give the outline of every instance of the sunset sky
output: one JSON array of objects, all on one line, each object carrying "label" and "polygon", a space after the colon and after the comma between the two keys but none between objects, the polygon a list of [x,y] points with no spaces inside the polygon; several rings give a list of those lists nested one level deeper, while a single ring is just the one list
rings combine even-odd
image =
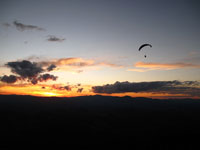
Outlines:
[{"label": "sunset sky", "polygon": [[[42,96],[72,96],[93,95],[97,94],[117,96],[150,97],[168,98],[173,97],[183,97],[200,98],[200,1],[198,0],[83,0],[0,0],[0,94],[16,94]],[[140,52],[138,49],[143,43],[150,43],[152,47],[144,47]]]}]

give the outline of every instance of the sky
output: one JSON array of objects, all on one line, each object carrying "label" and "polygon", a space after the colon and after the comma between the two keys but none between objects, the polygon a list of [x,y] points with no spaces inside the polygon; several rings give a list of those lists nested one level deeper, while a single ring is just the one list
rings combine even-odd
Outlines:
[{"label": "sky", "polygon": [[[124,96],[126,95],[135,97],[140,96],[169,98],[170,97],[185,97],[200,98],[200,86],[200,32],[199,28],[200,24],[200,2],[196,0],[87,0],[17,0],[0,0],[0,7],[0,94],[17,94],[43,96],[76,96],[102,94],[103,95]],[[140,52],[138,49],[141,45],[149,42],[153,47],[144,47]]]}]

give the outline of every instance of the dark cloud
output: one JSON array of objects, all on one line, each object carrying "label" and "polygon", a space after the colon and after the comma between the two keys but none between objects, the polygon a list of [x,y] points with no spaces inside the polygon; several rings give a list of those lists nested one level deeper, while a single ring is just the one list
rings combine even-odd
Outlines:
[{"label": "dark cloud", "polygon": [[36,78],[31,78],[33,79],[29,79],[28,81],[35,85],[36,84],[38,83],[38,79]]},{"label": "dark cloud", "polygon": [[49,35],[47,40],[51,42],[61,42],[65,40],[65,38],[59,38],[53,35]]},{"label": "dark cloud", "polygon": [[60,90],[64,90],[71,91],[73,87],[69,85],[66,86],[54,85],[51,87],[54,89]]},{"label": "dark cloud", "polygon": [[200,93],[200,82],[196,81],[183,81],[183,82],[174,80],[176,81],[164,81],[146,82],[137,82],[139,83],[132,82],[132,83],[127,81],[125,82],[118,82],[118,81],[113,84],[109,84],[101,86],[94,86],[92,87],[92,91],[95,93],[105,93],[110,94],[114,93],[118,93],[135,92],[133,93],[142,92],[159,93],[178,94],[184,94],[193,95],[193,97],[196,93]]},{"label": "dark cloud", "polygon": [[71,91],[72,89],[72,87],[68,85],[66,86],[63,87],[63,88],[68,91]]},{"label": "dark cloud", "polygon": [[83,90],[83,88],[78,88],[77,91],[77,93],[81,93]]},{"label": "dark cloud", "polygon": [[[59,77],[46,73],[47,74],[40,74],[44,72],[44,70],[41,65],[35,62],[31,62],[26,60],[22,60],[22,61],[9,62],[5,65],[8,66],[10,69],[11,67],[11,72],[16,74],[20,76],[19,79],[26,80],[29,82],[31,82],[33,84],[37,84],[39,82],[45,82],[49,80],[57,81],[55,80]],[[56,67],[54,65],[50,65],[47,70],[51,70]],[[7,79],[6,76],[4,80]],[[15,83],[17,81],[16,79]],[[14,81],[13,77],[12,78]]]},{"label": "dark cloud", "polygon": [[164,86],[162,85],[166,83],[160,82],[147,82],[133,83],[127,82],[129,81],[123,82],[118,82],[118,81],[113,84],[108,84],[101,86],[93,86],[92,88],[95,93],[116,93],[133,92],[139,92],[146,91],[153,88],[154,89]]},{"label": "dark cloud", "polygon": [[14,21],[13,24],[14,25],[16,26],[17,30],[21,31],[28,30],[34,30],[43,31],[46,29],[33,25],[26,25],[17,21]]},{"label": "dark cloud", "polygon": [[56,65],[52,64],[47,68],[47,71],[53,71],[56,67]]},{"label": "dark cloud", "polygon": [[24,79],[27,78],[31,79],[36,77],[41,73],[44,71],[41,66],[40,67],[37,63],[33,62],[33,63],[29,61],[25,60],[21,61],[9,62],[5,65],[9,67],[10,67],[12,72],[19,75]]},{"label": "dark cloud", "polygon": [[14,75],[10,75],[10,76],[5,75],[2,77],[0,77],[0,81],[8,83],[13,83],[18,82],[16,81],[20,78]]},{"label": "dark cloud", "polygon": [[35,77],[28,80],[30,82],[33,84],[37,84],[39,82],[45,82],[49,80],[51,80],[56,81],[58,77],[53,75],[51,75],[47,73],[48,74],[43,74],[38,77]]},{"label": "dark cloud", "polygon": [[47,82],[45,81],[51,80],[56,81],[58,77],[53,75],[51,75],[47,73],[47,74],[40,75],[38,78],[38,81],[43,82]]}]

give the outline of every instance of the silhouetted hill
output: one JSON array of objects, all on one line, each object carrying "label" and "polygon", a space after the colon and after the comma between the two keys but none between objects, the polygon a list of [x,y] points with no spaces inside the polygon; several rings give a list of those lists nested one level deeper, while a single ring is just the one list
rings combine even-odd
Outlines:
[{"label": "silhouetted hill", "polygon": [[[185,147],[186,145],[190,148],[195,145],[196,137],[200,137],[200,100],[188,99],[179,99],[161,100],[145,98],[118,97],[102,96],[88,96],[68,98],[46,97],[21,96],[15,95],[0,95],[0,115],[1,121],[0,126],[1,146],[9,145],[12,143],[16,144],[23,143],[35,144],[60,145],[88,145],[95,144],[100,145],[104,144],[117,145],[121,145],[125,146],[130,145],[137,147],[146,147],[150,150],[150,146],[157,146],[164,149],[172,148],[169,146],[178,147]],[[192,143],[188,144],[192,138]]]}]

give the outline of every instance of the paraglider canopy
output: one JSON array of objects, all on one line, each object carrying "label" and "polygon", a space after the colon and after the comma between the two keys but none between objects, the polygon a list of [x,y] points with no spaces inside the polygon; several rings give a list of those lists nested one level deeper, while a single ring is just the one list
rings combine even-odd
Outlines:
[{"label": "paraglider canopy", "polygon": [[138,50],[140,51],[142,48],[147,46],[152,47],[152,45],[150,44],[144,44],[140,46]]}]

